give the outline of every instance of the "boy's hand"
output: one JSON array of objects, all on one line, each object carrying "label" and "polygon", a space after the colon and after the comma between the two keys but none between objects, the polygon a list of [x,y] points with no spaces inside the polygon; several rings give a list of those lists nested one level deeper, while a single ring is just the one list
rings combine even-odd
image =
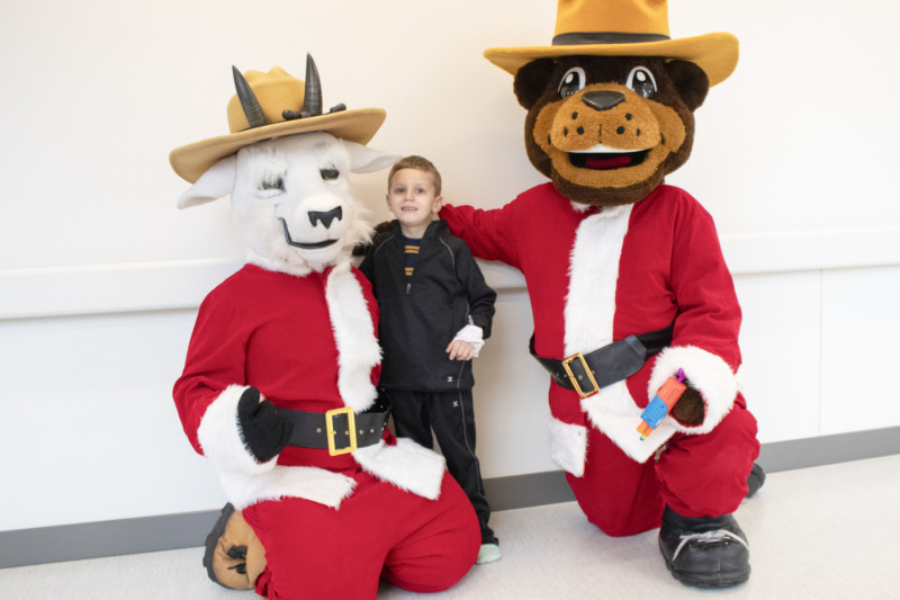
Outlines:
[{"label": "boy's hand", "polygon": [[472,343],[462,340],[455,340],[449,344],[446,350],[451,360],[457,360],[464,361],[471,360],[475,355],[475,349]]}]

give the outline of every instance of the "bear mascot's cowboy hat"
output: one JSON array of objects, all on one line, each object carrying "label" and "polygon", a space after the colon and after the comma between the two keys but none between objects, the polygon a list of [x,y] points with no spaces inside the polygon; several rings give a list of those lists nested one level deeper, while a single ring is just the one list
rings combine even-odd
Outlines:
[{"label": "bear mascot's cowboy hat", "polygon": [[764,473],[753,463],[759,452],[755,422],[738,387],[740,309],[711,216],[686,191],[663,184],[663,178],[687,161],[693,141],[694,113],[711,87],[727,78],[737,64],[737,38],[724,32],[674,40],[670,35],[665,0],[559,0],[555,36],[550,46],[489,49],[484,56],[514,76],[514,93],[526,111],[525,144],[531,164],[552,181],[528,190],[501,209],[483,211],[464,206],[446,206],[440,215],[480,258],[503,261],[521,270],[528,286],[534,319],[533,355],[550,372],[551,451],[589,520],[611,536],[627,536],[660,527],[659,545],[669,570],[683,583],[703,587],[727,587],[746,581],[750,574],[748,541],[732,515],[742,500],[760,486]]},{"label": "bear mascot's cowboy hat", "polygon": [[205,562],[211,579],[231,588],[253,588],[265,598],[375,598],[380,578],[408,590],[431,593],[451,586],[473,566],[481,542],[478,522],[466,495],[446,472],[442,456],[393,435],[387,426],[388,410],[375,389],[381,357],[377,339],[378,311],[368,281],[351,264],[351,248],[368,239],[372,228],[360,218],[362,209],[350,190],[348,174],[386,168],[399,157],[365,147],[386,117],[382,109],[344,110],[342,105],[323,115],[320,82],[313,62],[308,58],[306,83],[276,67],[267,73],[234,71],[237,94],[228,106],[230,133],[173,150],[170,159],[174,170],[194,185],[178,200],[181,207],[195,206],[230,194],[235,221],[247,246],[247,264],[211,292],[200,306],[183,373],[174,386],[175,402],[189,441],[218,471],[228,503],[208,540]]}]

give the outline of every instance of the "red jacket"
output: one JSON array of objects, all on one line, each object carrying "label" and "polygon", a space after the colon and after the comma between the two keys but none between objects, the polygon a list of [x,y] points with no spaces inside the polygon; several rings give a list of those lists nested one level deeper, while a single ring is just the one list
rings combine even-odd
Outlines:
[{"label": "red jacket", "polygon": [[[563,425],[585,426],[589,420],[636,460],[644,461],[677,430],[699,433],[709,432],[730,409],[738,393],[734,375],[741,363],[738,339],[741,315],[730,274],[723,258],[712,218],[689,194],[675,187],[662,185],[637,204],[600,210],[596,208],[578,209],[549,183],[530,189],[502,208],[486,211],[448,205],[440,213],[455,234],[465,240],[476,257],[505,262],[523,271],[532,304],[537,354],[560,359],[577,352],[588,352],[628,336],[664,328],[675,320],[672,347],[648,361],[644,368],[624,382],[605,387],[598,395],[580,402],[575,393],[551,383],[550,404],[553,417]],[[707,405],[707,420],[696,428],[686,428],[667,419],[644,443],[635,432],[641,411],[666,377],[675,374],[682,367],[691,381],[703,394]],[[578,464],[561,464],[571,472],[578,472]]]},{"label": "red jacket", "polygon": [[335,507],[351,493],[359,468],[425,497],[437,496],[444,470],[442,457],[404,440],[398,443],[388,432],[383,443],[340,456],[330,457],[327,449],[311,449],[289,446],[270,462],[258,464],[243,444],[236,417],[237,402],[247,386],[256,386],[264,398],[281,407],[320,413],[349,405],[358,413],[375,403],[381,355],[377,340],[378,310],[366,278],[346,263],[301,277],[247,265],[212,291],[201,305],[188,351],[184,372],[174,386],[174,398],[185,431],[193,447],[217,466],[227,498],[240,508],[262,499],[289,496],[302,497]]}]

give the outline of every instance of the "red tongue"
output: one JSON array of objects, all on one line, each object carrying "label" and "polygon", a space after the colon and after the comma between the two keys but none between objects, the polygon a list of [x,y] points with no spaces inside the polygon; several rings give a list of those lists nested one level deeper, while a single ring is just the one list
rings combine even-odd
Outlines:
[{"label": "red tongue", "polygon": [[631,164],[631,157],[627,155],[618,155],[611,158],[588,158],[585,164],[587,168],[600,170],[607,169],[612,169],[627,166]]}]

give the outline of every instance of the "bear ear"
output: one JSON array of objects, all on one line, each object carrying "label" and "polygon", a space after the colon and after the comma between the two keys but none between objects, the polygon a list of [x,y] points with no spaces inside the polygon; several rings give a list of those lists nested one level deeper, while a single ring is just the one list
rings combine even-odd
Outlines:
[{"label": "bear ear", "polygon": [[694,111],[701,106],[709,90],[709,80],[705,72],[696,63],[680,60],[673,60],[666,63],[666,68],[682,99],[690,110]]},{"label": "bear ear", "polygon": [[543,58],[529,63],[520,68],[514,78],[514,92],[520,104],[527,110],[531,109],[547,88],[549,84],[548,79],[555,66],[555,60]]}]

